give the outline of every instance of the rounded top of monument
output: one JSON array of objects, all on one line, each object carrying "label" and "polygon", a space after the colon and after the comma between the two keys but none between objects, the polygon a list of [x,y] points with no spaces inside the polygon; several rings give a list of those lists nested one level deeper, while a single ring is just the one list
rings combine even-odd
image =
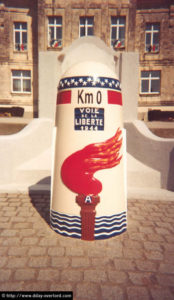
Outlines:
[{"label": "rounded top of monument", "polygon": [[120,81],[119,83],[118,77],[114,71],[112,70],[106,65],[105,64],[93,61],[86,61],[79,63],[75,64],[64,73],[61,77],[59,82],[58,89],[59,91],[68,89],[81,88],[87,88],[111,89],[120,92],[121,90]]},{"label": "rounded top of monument", "polygon": [[118,79],[117,73],[112,70],[105,64],[99,62],[93,61],[85,61],[75,64],[64,73],[62,77],[82,76],[91,76],[95,78],[100,77],[100,76],[114,78]]}]

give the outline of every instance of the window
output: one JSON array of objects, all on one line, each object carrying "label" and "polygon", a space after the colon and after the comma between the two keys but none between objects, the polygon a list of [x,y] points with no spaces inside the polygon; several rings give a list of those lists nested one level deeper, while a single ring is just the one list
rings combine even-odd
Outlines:
[{"label": "window", "polygon": [[141,93],[144,94],[159,94],[160,92],[160,82],[161,72],[159,71],[141,71]]},{"label": "window", "polygon": [[25,70],[12,70],[12,92],[19,93],[30,93],[31,91],[31,71]]},{"label": "window", "polygon": [[62,17],[60,16],[56,16],[58,17],[48,17],[48,46],[53,48],[57,48],[62,46]]},{"label": "window", "polygon": [[22,51],[27,50],[27,23],[25,22],[15,22],[14,25],[14,49],[18,51]]},{"label": "window", "polygon": [[125,46],[125,25],[126,21],[125,17],[121,17],[111,16],[111,47],[112,45],[115,49],[120,48],[124,48]]},{"label": "window", "polygon": [[159,23],[156,23],[152,24],[148,23],[147,25],[146,23],[145,40],[145,51],[148,52],[154,53],[159,52],[159,37],[160,27]]},{"label": "window", "polygon": [[85,36],[92,36],[94,33],[94,17],[80,17],[79,33],[79,35],[80,37]]}]

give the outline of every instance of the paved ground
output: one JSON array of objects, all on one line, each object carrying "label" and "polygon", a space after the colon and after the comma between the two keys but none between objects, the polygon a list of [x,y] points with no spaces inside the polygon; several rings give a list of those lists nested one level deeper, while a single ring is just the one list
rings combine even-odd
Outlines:
[{"label": "paved ground", "polygon": [[0,291],[73,291],[75,300],[113,300],[140,300],[150,299],[161,300],[174,300],[174,201],[162,201],[128,200],[128,229],[126,233],[114,238],[102,241],[89,242],[63,237],[53,232],[49,225],[49,195],[35,194],[28,196],[25,192],[17,194],[0,193]]}]

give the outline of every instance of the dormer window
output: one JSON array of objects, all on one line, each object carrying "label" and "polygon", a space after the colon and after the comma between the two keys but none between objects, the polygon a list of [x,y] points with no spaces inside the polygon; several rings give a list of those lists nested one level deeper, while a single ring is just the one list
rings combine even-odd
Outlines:
[{"label": "dormer window", "polygon": [[94,17],[80,17],[79,31],[79,35],[80,37],[85,36],[90,36],[94,35]]},{"label": "dormer window", "polygon": [[114,49],[118,49],[126,47],[125,46],[125,30],[126,18],[124,17],[111,16],[111,47],[112,45]]},{"label": "dormer window", "polygon": [[54,48],[58,48],[62,46],[62,17],[60,16],[56,16],[52,17],[48,17],[48,47]]},{"label": "dormer window", "polygon": [[158,23],[148,23],[146,24],[145,39],[145,51],[148,53],[155,53],[159,52],[159,40],[160,28],[160,24]]},{"label": "dormer window", "polygon": [[14,50],[17,51],[26,51],[27,49],[27,23],[25,22],[15,22],[14,25]]}]

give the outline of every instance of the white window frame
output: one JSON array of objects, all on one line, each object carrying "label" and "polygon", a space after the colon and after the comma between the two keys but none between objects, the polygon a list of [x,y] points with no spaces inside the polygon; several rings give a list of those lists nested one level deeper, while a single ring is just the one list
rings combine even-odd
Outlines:
[{"label": "white window frame", "polygon": [[[119,40],[119,34],[120,28],[125,28],[125,34],[126,32],[126,17],[123,16],[119,17],[115,16],[111,16],[111,24],[110,37],[110,41],[111,47],[112,45],[115,49],[118,48],[125,48],[125,37],[124,35],[123,43],[122,45],[122,41]],[[116,35],[114,39],[112,37],[112,29],[115,28],[116,28]],[[115,17],[116,18],[116,22],[114,25],[112,22],[112,17]],[[123,18],[124,18],[125,21],[124,24],[120,24],[120,19]],[[114,41],[118,41],[119,42],[114,45],[113,44]]]},{"label": "white window frame", "polygon": [[[159,46],[160,40],[156,45],[154,42],[154,34],[156,33],[160,34],[160,24],[158,23],[148,23],[145,25],[148,26],[146,25],[148,24],[152,27],[149,29],[146,28],[145,33],[145,52],[150,53],[158,53],[159,51]],[[150,34],[150,44],[147,44],[147,34]],[[159,28],[157,29],[154,28],[155,25],[159,25]],[[149,50],[146,49],[150,48],[149,49]],[[160,37],[158,38],[160,39]],[[154,47],[155,46],[155,49]]]},{"label": "white window frame", "polygon": [[[48,47],[55,48],[63,47],[62,46],[62,38],[60,39],[58,39],[57,34],[57,30],[55,29],[60,28],[61,28],[61,35],[63,34],[62,17],[63,16],[48,16]],[[53,42],[51,45],[52,39],[51,41],[50,29],[53,28],[53,32],[54,36]],[[57,24],[56,19],[56,18],[60,18],[61,19],[61,23]],[[54,22],[52,23],[49,22],[50,18],[54,18]]]},{"label": "white window frame", "polygon": [[[141,73],[141,81],[140,94],[143,95],[148,94],[150,95],[155,94],[159,95],[160,93],[160,89],[159,87],[159,91],[154,91],[156,92],[151,91],[152,87],[152,81],[155,80],[159,80],[159,83],[161,83],[161,71],[159,70],[153,70],[149,71],[145,70],[142,70]],[[148,91],[143,92],[142,89],[142,82],[144,81],[148,81]],[[142,77],[142,72],[144,71],[149,73],[149,76],[146,77]],[[158,71],[159,72],[159,76],[152,76],[152,72],[154,71]]]},{"label": "white window frame", "polygon": [[[28,47],[28,29],[27,22],[14,22],[13,27],[13,31],[14,47],[14,51],[27,51]],[[26,33],[27,43],[23,43],[23,39],[22,34],[25,33]],[[18,44],[16,41],[15,34],[17,32],[19,32],[19,40],[20,40]],[[26,29],[22,28],[22,24],[26,24]],[[15,26],[16,24],[20,24],[19,25],[20,28],[16,28]]]},{"label": "white window frame", "polygon": [[[79,33],[79,37],[88,36],[89,36],[88,34],[88,30],[89,28],[93,28],[93,34],[94,32],[94,17],[92,16],[81,16],[79,20]],[[83,28],[85,29],[85,35],[82,36],[80,33],[81,31],[80,29]],[[85,21],[85,24],[81,24],[81,21],[82,17]],[[92,20],[92,24],[90,24],[88,23],[89,19]]]},{"label": "white window frame", "polygon": [[[14,70],[14,68],[11,72],[11,80],[12,78],[11,83],[12,83],[11,88],[12,93],[25,94],[23,93],[27,94],[31,94],[32,90],[31,83],[31,70]],[[13,83],[14,79],[20,80],[21,91],[20,89],[20,91],[13,90]],[[24,80],[26,80],[30,81],[30,91],[24,91]],[[30,76],[25,76],[24,73],[25,71],[29,71],[30,72]],[[20,75],[13,75],[13,72],[16,71],[20,72]]]}]

